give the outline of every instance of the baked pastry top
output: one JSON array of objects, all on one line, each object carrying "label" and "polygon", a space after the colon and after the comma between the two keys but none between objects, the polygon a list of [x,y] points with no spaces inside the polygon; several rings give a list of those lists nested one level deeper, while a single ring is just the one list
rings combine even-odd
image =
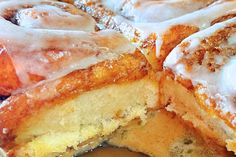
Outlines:
[{"label": "baked pastry top", "polygon": [[[49,78],[58,71],[64,69],[76,62],[81,56],[81,52],[73,53],[77,50],[83,47],[76,47],[76,39],[81,41],[83,36],[89,38],[84,32],[77,32],[80,30],[94,32],[96,23],[90,16],[77,9],[72,5],[64,3],[51,1],[39,1],[11,1],[1,2],[0,9],[0,28],[1,30],[0,35],[1,49],[0,64],[2,68],[0,68],[0,95],[9,95],[17,89],[26,87],[35,83],[36,82]],[[89,49],[85,45],[83,49]],[[61,42],[61,40],[68,41],[66,42]],[[88,53],[89,54],[83,56],[92,55]],[[71,56],[71,55],[73,55],[73,61]]]},{"label": "baked pastry top", "polygon": [[0,3],[0,32],[1,38],[0,69],[0,95],[12,95],[1,103],[0,112],[0,146],[11,156],[23,157],[28,156],[34,156],[38,157],[63,155],[69,149],[74,149],[79,151],[83,151],[94,148],[85,146],[95,142],[94,146],[99,145],[111,133],[119,127],[125,125],[131,120],[137,118],[145,119],[145,115],[148,109],[156,107],[158,98],[158,85],[151,73],[151,68],[145,57],[121,34],[112,30],[96,31],[95,26],[95,22],[92,17],[69,4],[49,0],[21,1],[16,1],[5,1]]},{"label": "baked pastry top", "polygon": [[[234,60],[235,52],[234,39],[235,9],[236,1],[218,0],[220,1],[204,1],[204,4],[199,1],[191,1],[192,5],[178,1],[110,1],[90,0],[84,1],[76,0],[75,5],[94,17],[100,24],[100,28],[112,28],[122,33],[141,50],[151,64],[153,68],[161,73],[160,88],[160,103],[167,106],[169,111],[173,111],[180,115],[184,119],[193,123],[194,126],[223,146],[227,145],[228,150],[235,151],[235,120],[235,113],[234,70]],[[185,8],[183,12],[179,11],[178,5]],[[170,14],[165,14],[168,10]],[[175,14],[176,11],[181,14]]]},{"label": "baked pastry top", "polygon": [[[203,102],[210,107],[214,107],[215,110],[219,110],[220,114],[226,114],[231,113],[229,121],[234,127],[235,120],[234,115],[235,111],[235,102],[234,98],[235,90],[235,81],[233,76],[235,72],[235,33],[236,29],[235,25],[236,19],[234,18],[229,20],[215,25],[205,30],[195,34],[184,40],[172,51],[165,61],[164,66],[172,70],[176,75],[176,77],[180,77],[180,79],[190,79],[194,89],[196,89],[199,94],[199,98],[203,98]],[[204,98],[204,94],[208,96],[208,98]]]},{"label": "baked pastry top", "polygon": [[[163,62],[173,48],[179,44],[185,38],[218,22],[231,18],[235,16],[235,9],[236,1],[205,1],[201,3],[203,1],[189,1],[184,3],[180,0],[176,1],[139,1],[135,2],[127,1],[112,1],[107,4],[107,1],[93,0],[84,1],[76,0],[75,5],[92,15],[102,25],[101,28],[112,28],[121,32],[138,47],[140,48],[154,68],[159,71],[162,70]],[[150,11],[154,12],[152,14],[135,14],[131,17],[141,18],[144,15],[146,20],[150,18],[152,20],[142,21],[135,20],[129,17],[129,13],[138,11],[141,6],[146,9],[145,13]],[[154,14],[155,9],[161,12],[168,11],[171,15],[175,14],[175,18],[168,17],[163,21],[159,21],[158,18],[168,14]],[[183,12],[181,16],[174,12],[179,12],[179,8],[185,9],[186,8],[191,8],[192,12]],[[118,8],[122,11],[117,11],[118,9],[111,5],[115,3],[122,5]],[[154,19],[151,15],[157,15]],[[151,3],[156,5],[147,5]],[[153,7],[153,9],[149,9],[149,7]],[[129,9],[126,9],[126,5]],[[126,14],[122,12],[128,12]]]},{"label": "baked pastry top", "polygon": [[[219,121],[224,121],[225,126],[221,126],[225,133],[218,131],[219,135],[215,138],[222,139],[226,142],[229,140],[235,140],[235,84],[234,80],[235,66],[235,44],[234,40],[235,28],[235,18],[233,18],[224,22],[216,24],[211,27],[193,35],[186,39],[172,51],[165,61],[164,65],[167,70],[174,74],[174,79],[192,92],[202,110],[210,114]],[[206,123],[210,123],[206,120],[202,120]],[[235,148],[228,148],[231,150],[235,150]],[[214,124],[212,127],[217,128]]]},{"label": "baked pastry top", "polygon": [[[205,7],[214,2],[213,0],[198,0],[200,1],[194,0],[187,1],[183,0],[173,1],[166,0],[168,1],[138,0],[134,1],[128,0],[119,0],[121,1],[113,0],[102,0],[104,1],[100,1],[105,7],[109,8],[116,13],[126,18],[131,21],[138,23],[146,23],[161,22],[174,18],[178,17],[185,14]],[[95,3],[100,2],[98,1]]]},{"label": "baked pastry top", "polygon": [[[69,149],[80,153],[95,147],[105,140],[116,130],[127,125],[134,119],[139,119],[145,123],[147,116],[151,111],[165,108],[169,111],[174,112],[181,118],[189,123],[202,132],[201,136],[205,136],[215,143],[221,148],[226,146],[228,150],[236,152],[235,111],[235,80],[233,76],[235,71],[235,46],[236,0],[219,0],[163,1],[139,0],[135,1],[123,0],[77,0],[72,4],[49,0],[20,1],[12,0],[0,2],[0,96],[11,96],[2,102],[0,106],[0,146],[11,156],[21,157],[30,156],[40,157],[49,156],[63,156]],[[118,138],[116,145],[122,145]],[[131,128],[131,137],[133,133]]]}]

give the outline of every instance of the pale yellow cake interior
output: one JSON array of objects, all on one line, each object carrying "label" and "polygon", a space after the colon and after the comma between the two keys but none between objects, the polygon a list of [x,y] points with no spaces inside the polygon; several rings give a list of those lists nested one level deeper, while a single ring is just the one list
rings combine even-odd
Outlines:
[{"label": "pale yellow cake interior", "polygon": [[118,130],[109,138],[108,142],[112,145],[121,147],[125,147],[137,152],[141,152],[153,157],[214,157],[230,157],[233,155],[226,151],[225,147],[220,147],[215,144],[210,139],[206,139],[201,136],[199,132],[192,127],[191,124],[185,122],[179,117],[173,113],[167,111],[163,109],[148,113],[147,123],[141,125],[137,120],[122,128]]},{"label": "pale yellow cake interior", "polygon": [[213,139],[219,144],[225,147],[227,139],[228,140],[232,140],[233,137],[236,137],[236,135],[235,131],[231,128],[221,119],[212,113],[208,111],[205,111],[199,104],[197,99],[192,91],[187,89],[179,83],[167,77],[162,83],[162,89],[161,100],[163,104],[168,104],[167,110],[169,111],[173,111],[183,118],[185,120],[191,122],[194,126],[195,127],[200,129],[203,134]]},{"label": "pale yellow cake interior", "polygon": [[147,108],[151,108],[156,107],[158,98],[158,85],[156,81],[153,81],[148,78],[143,78],[143,79],[127,83],[109,85],[100,89],[95,90],[84,93],[73,100],[67,101],[63,104],[49,108],[45,108],[41,111],[23,123],[17,131],[15,140],[17,144],[22,145],[21,149],[17,151],[17,156],[22,157],[30,156],[44,157],[53,156],[64,152],[69,148],[77,149],[78,145],[92,138],[99,137],[105,138],[119,127],[125,125],[131,120],[139,117],[144,120],[146,116]]}]

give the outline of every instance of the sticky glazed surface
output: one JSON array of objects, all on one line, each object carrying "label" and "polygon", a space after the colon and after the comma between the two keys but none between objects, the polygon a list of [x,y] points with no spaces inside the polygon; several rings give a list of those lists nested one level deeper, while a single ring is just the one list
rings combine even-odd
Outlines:
[{"label": "sticky glazed surface", "polygon": [[197,99],[200,106],[208,112],[213,114],[224,120],[227,125],[235,130],[235,118],[236,113],[235,106],[235,86],[235,76],[234,78],[235,70],[235,47],[236,17],[226,21],[215,25],[205,30],[195,34],[186,39],[178,46],[173,50],[167,58],[164,64],[165,67],[173,72],[175,76],[175,79],[183,85],[188,89],[192,89],[194,92],[194,94]]},{"label": "sticky glazed surface", "polygon": [[[54,135],[46,133],[40,126],[37,118],[50,117],[50,113],[44,112],[49,110],[53,113],[62,113],[55,111],[53,107],[61,109],[67,108],[67,102],[73,101],[71,110],[74,110],[73,105],[80,109],[77,98],[84,93],[99,90],[112,85],[129,84],[147,77],[150,67],[146,59],[121,35],[113,31],[107,31],[95,32],[95,21],[88,15],[67,4],[51,1],[23,1],[17,2],[13,0],[0,3],[0,31],[0,35],[4,37],[0,41],[0,66],[7,68],[0,68],[0,95],[7,95],[14,93],[11,97],[1,103],[0,112],[0,146],[6,150],[10,150],[10,154],[14,155],[29,147],[35,147],[40,154],[41,142],[45,142],[45,150],[50,152],[53,148],[47,142],[47,136],[54,142]],[[177,81],[188,89],[192,90],[201,107],[222,119],[231,128],[235,129],[235,88],[232,84],[236,81],[230,76],[235,70],[235,29],[234,22],[236,1],[223,1],[210,5],[213,1],[152,1],[99,1],[90,0],[86,1],[76,1],[76,5],[92,15],[100,23],[100,27],[112,28],[122,32],[125,36],[139,47],[156,70],[162,70],[162,66],[165,59],[165,68],[171,71],[171,76],[175,76]],[[164,16],[154,16],[153,11],[157,9],[167,12],[172,11]],[[38,134],[47,134],[44,136],[31,134],[31,128],[35,129]],[[117,118],[124,119],[123,114],[117,111]],[[180,45],[175,48],[182,40],[189,36]],[[120,93],[131,99],[124,91]],[[217,24],[230,18],[234,18],[226,22]],[[144,116],[146,110],[142,108],[142,112]],[[87,117],[87,112],[94,109],[88,109],[85,114]],[[144,15],[140,13],[147,10]],[[76,146],[78,141],[73,141]],[[33,124],[37,124],[36,130]],[[144,85],[139,88],[145,87],[146,79]],[[76,131],[75,137],[79,136]],[[24,135],[30,136],[25,139]],[[199,31],[200,33],[191,35]],[[50,121],[47,125],[51,126]],[[150,83],[152,87],[157,88]],[[70,141],[66,138],[66,142]]]},{"label": "sticky glazed surface", "polygon": [[[123,36],[119,33],[111,30],[107,30],[95,32],[95,23],[94,19],[71,5],[54,1],[26,1],[28,0],[17,2],[13,1],[0,2],[0,35],[5,38],[0,38],[1,53],[0,54],[0,66],[5,67],[0,69],[0,95],[7,95],[12,94],[9,98],[1,102],[0,111],[0,147],[4,149],[10,156],[38,156],[51,155],[65,152],[67,148],[73,145],[75,149],[83,147],[83,143],[91,137],[107,135],[120,126],[124,125],[130,120],[145,114],[147,107],[155,107],[158,95],[157,83],[152,81],[156,77],[150,78],[149,74],[150,66],[145,57]],[[109,119],[103,126],[89,119],[88,123],[82,124],[81,118],[101,104],[106,106],[97,109],[98,114],[93,116],[96,121]],[[140,99],[135,99],[125,93],[126,87],[130,90],[135,90],[136,94],[133,97],[140,94]],[[131,104],[131,114],[126,117],[120,117],[110,121],[117,114],[125,112],[130,109]],[[84,101],[84,97],[94,101],[91,106],[86,106],[88,100]],[[62,126],[57,125],[62,118],[68,118]],[[51,117],[49,111],[57,115],[61,115],[56,118]],[[103,109],[110,105],[116,111]],[[111,91],[116,92],[118,97],[111,97]],[[51,129],[43,126],[47,125],[51,126],[51,123],[56,125]],[[80,114],[72,115],[77,111],[83,113],[87,110],[85,114]],[[117,101],[117,106],[110,102],[112,100]],[[100,97],[104,98],[104,102],[100,101]],[[68,106],[71,114],[67,114]],[[118,103],[118,99],[125,99]],[[72,130],[77,123],[76,130]],[[84,127],[87,131],[82,133]],[[44,146],[44,151],[39,150]],[[68,117],[62,117],[64,113]],[[131,98],[126,101],[125,97]],[[70,125],[72,121],[76,124]],[[150,92],[152,95],[145,95]],[[78,116],[71,119],[71,116]],[[54,143],[55,147],[49,144]],[[66,129],[61,132],[61,128]],[[55,139],[55,135],[60,135]],[[98,112],[102,109],[102,113]]]},{"label": "sticky glazed surface", "polygon": [[11,94],[20,88],[25,88],[39,81],[47,79],[52,79],[56,77],[62,76],[78,68],[84,68],[101,61],[116,58],[120,53],[134,52],[134,48],[129,44],[126,39],[119,34],[112,31],[106,31],[94,33],[96,23],[92,17],[69,4],[53,1],[41,0],[29,1],[5,1],[0,3],[0,31],[0,47],[1,51],[0,56],[0,83],[0,95],[7,95]]},{"label": "sticky glazed surface", "polygon": [[[137,45],[147,57],[150,62],[156,70],[162,70],[163,62],[173,48],[178,45],[181,41],[187,37],[216,23],[231,18],[235,16],[235,9],[236,1],[222,1],[213,3],[213,1],[204,1],[204,3],[201,1],[191,1],[191,5],[189,0],[184,3],[181,1],[139,1],[135,2],[127,1],[96,1],[92,0],[88,1],[82,1],[78,0],[74,3],[80,8],[81,8],[96,18],[98,22],[107,28],[112,28],[117,30],[123,33],[126,37]],[[167,11],[166,6],[171,6],[169,12],[176,15],[174,19],[169,17],[165,20],[160,22],[153,22],[156,21],[152,19],[151,13],[146,15],[144,14],[132,14],[134,12],[139,10],[138,8],[140,7],[148,13],[150,7],[162,7],[163,10]],[[146,18],[147,20],[150,15],[151,22],[143,21],[138,22],[133,18],[137,16],[141,18],[142,15],[148,16]],[[184,12],[181,16],[174,13],[179,9],[184,8],[189,7],[191,11],[189,12]],[[133,16],[125,15],[123,12],[131,13]],[[150,3],[154,3],[157,5],[147,5]],[[116,3],[120,5],[112,5],[116,2]],[[161,15],[157,17],[163,17],[162,13]],[[194,6],[200,6],[195,8]]]},{"label": "sticky glazed surface", "polygon": [[123,16],[124,17],[131,21],[139,23],[141,23],[163,22],[163,21],[178,17],[185,14],[205,7],[215,1],[213,0],[191,0],[187,1],[183,0],[174,0],[176,1],[168,0],[138,0],[134,1],[130,0],[101,0],[101,2],[104,6],[109,8],[116,13]]}]

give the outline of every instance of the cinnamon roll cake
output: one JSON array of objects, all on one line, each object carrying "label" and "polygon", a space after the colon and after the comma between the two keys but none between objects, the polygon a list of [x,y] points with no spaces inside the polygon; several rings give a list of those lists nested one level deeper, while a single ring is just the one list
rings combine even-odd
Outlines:
[{"label": "cinnamon roll cake", "polygon": [[[1,49],[0,58],[0,83],[0,95],[9,95],[21,88],[25,88],[39,81],[50,78],[53,74],[70,66],[70,63],[74,62],[75,63],[84,56],[77,52],[80,49],[79,44],[83,38],[91,38],[92,35],[88,35],[85,33],[79,31],[94,32],[96,23],[93,18],[71,5],[64,3],[49,1],[37,1],[39,0],[32,1],[27,0],[23,1],[9,1],[1,2],[0,9],[0,37],[1,35],[0,44]],[[99,40],[94,37],[90,40]],[[89,49],[88,50],[87,54],[89,54]]]},{"label": "cinnamon roll cake", "polygon": [[34,157],[59,156],[72,149],[82,151],[93,148],[103,141],[120,126],[124,126],[130,121],[136,118],[145,120],[147,111],[158,107],[158,81],[145,57],[122,35],[114,31],[108,30],[96,32],[94,20],[85,13],[81,12],[71,5],[65,3],[46,0],[31,0],[17,1],[13,0],[0,3],[0,43],[1,47],[0,60],[0,95],[12,95],[0,104],[0,147],[11,157]]},{"label": "cinnamon roll cake", "polygon": [[185,39],[172,51],[165,61],[164,64],[166,76],[162,80],[161,86],[163,103],[170,104],[167,108],[169,111],[173,111],[181,115],[183,119],[192,122],[194,126],[198,128],[206,135],[207,135],[222,145],[227,145],[228,150],[236,152],[236,130],[235,91],[236,84],[235,83],[235,42],[236,22],[236,18],[233,18],[224,22],[216,24]]},{"label": "cinnamon roll cake", "polygon": [[200,1],[192,0],[187,1],[183,0],[171,1],[150,1],[140,0],[136,1],[124,0],[85,0],[87,1],[80,0],[76,0],[75,5],[93,16],[100,24],[101,28],[111,28],[121,32],[138,47],[140,48],[154,68],[159,71],[162,70],[163,62],[173,48],[179,44],[185,38],[218,22],[234,17],[236,14],[235,9],[236,5],[236,1],[219,0],[221,1],[207,0]]},{"label": "cinnamon roll cake", "polygon": [[[82,152],[95,147],[105,140],[117,146],[125,146],[136,151],[140,151],[152,156],[167,156],[168,150],[172,153],[172,146],[179,145],[178,140],[188,135],[200,142],[201,148],[192,151],[198,155],[229,156],[223,147],[227,146],[228,150],[236,152],[235,109],[234,65],[235,59],[235,30],[236,0],[222,0],[218,1],[210,0],[145,1],[113,0],[76,0],[75,5],[88,13],[86,13],[70,4],[51,0],[26,0],[20,1],[12,0],[0,2],[0,96],[9,97],[0,104],[0,147],[11,157],[28,157],[62,156],[69,152]],[[155,143],[144,146],[146,142],[137,146],[138,142],[148,138]],[[127,139],[122,139],[123,130],[127,130]],[[165,144],[154,140],[167,140]],[[155,150],[158,144],[163,150]],[[178,129],[176,134],[172,134],[174,128]],[[135,137],[134,144],[128,140]],[[149,134],[145,131],[157,130]],[[116,30],[101,30],[111,28]],[[164,108],[174,113],[168,113]],[[166,132],[162,134],[159,130]]]},{"label": "cinnamon roll cake", "polygon": [[[198,1],[192,1],[181,3],[182,1],[127,1],[85,0],[87,1],[76,0],[75,5],[93,16],[99,23],[101,28],[111,28],[121,32],[142,51],[154,69],[162,72],[156,72],[161,75],[160,86],[160,103],[167,106],[168,111],[173,111],[180,115],[184,120],[189,121],[205,135],[211,138],[217,143],[223,146],[227,146],[228,150],[236,152],[235,135],[235,113],[234,70],[235,72],[234,63],[235,47],[234,42],[236,6],[236,0],[203,1],[205,2]],[[184,11],[177,11],[182,8]]]}]

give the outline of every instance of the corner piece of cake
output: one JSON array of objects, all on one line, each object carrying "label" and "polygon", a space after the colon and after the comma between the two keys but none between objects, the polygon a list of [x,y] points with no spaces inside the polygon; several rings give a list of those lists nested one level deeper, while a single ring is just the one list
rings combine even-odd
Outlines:
[{"label": "corner piece of cake", "polygon": [[[27,0],[23,1],[8,1],[0,2],[0,46],[0,95],[12,95],[0,104],[0,145],[9,157],[53,157],[62,155],[69,150],[85,151],[98,145],[120,126],[124,126],[130,121],[136,118],[145,120],[147,111],[158,107],[158,82],[148,62],[141,52],[134,47],[122,34],[111,30],[95,32],[95,22],[88,14],[84,13],[73,6],[65,3],[47,0],[38,0],[32,1]],[[13,89],[10,85],[15,81],[19,83]]]},{"label": "corner piece of cake", "polygon": [[[157,107],[158,93],[158,84],[151,72],[149,72],[150,66],[144,56],[139,51],[133,50],[127,51],[123,48],[127,45],[117,43],[117,36],[122,39],[127,43],[126,39],[119,34],[113,32],[114,34],[108,34],[96,40],[100,41],[106,39],[112,40],[123,49],[121,54],[116,53],[116,51],[108,48],[102,55],[97,54],[96,47],[93,47],[94,51],[94,58],[85,57],[83,62],[77,62],[84,68],[79,68],[61,77],[40,82],[33,86],[18,92],[17,94],[13,95],[1,103],[0,112],[0,136],[1,146],[12,156],[24,157],[27,156],[53,156],[64,153],[67,149],[82,149],[83,146],[95,141],[100,138],[104,139],[119,127],[125,125],[131,120],[137,118],[145,119],[145,116],[148,109]],[[115,35],[115,38],[111,38],[111,35]],[[80,50],[81,54],[86,52]]]},{"label": "corner piece of cake", "polygon": [[227,146],[228,150],[236,152],[236,115],[235,102],[236,86],[235,81],[236,65],[235,50],[236,46],[235,42],[236,22],[236,18],[233,18],[224,22],[216,24],[187,38],[173,50],[164,62],[165,72],[167,77],[163,77],[161,85],[162,93],[162,103],[169,104],[168,109],[169,111],[173,111],[181,115],[183,119],[192,122],[194,126],[200,129],[203,133],[216,140],[219,144]]}]

